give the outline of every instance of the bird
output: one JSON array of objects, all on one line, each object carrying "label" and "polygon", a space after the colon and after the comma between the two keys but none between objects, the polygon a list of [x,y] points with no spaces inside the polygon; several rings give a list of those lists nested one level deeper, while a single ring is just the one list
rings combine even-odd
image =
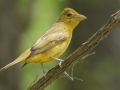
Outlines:
[{"label": "bird", "polygon": [[73,31],[74,29],[78,24],[80,22],[86,19],[87,19],[87,17],[81,14],[77,13],[74,9],[70,8],[65,8],[62,12],[59,17],[56,21],[51,27],[51,28],[47,29],[49,30],[47,31],[37,40],[35,44],[33,44],[33,46],[28,49],[12,62],[0,69],[0,72],[20,62],[25,62],[25,65],[24,63],[23,67],[27,64],[32,63],[36,63],[41,64],[41,65],[43,69],[44,74],[45,72],[44,67],[43,67],[43,63],[50,62],[54,60],[56,60],[60,61],[59,65],[61,66],[61,62],[64,61],[58,58],[66,51],[66,50],[70,43],[72,36]]}]

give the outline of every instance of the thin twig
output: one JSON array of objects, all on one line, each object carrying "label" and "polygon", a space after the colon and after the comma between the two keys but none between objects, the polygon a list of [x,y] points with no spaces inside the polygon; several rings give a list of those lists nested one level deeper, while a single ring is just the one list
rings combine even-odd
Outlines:
[{"label": "thin twig", "polygon": [[[74,79],[83,81],[83,80],[78,78],[74,76],[73,75],[74,66],[78,63],[78,61],[74,63],[72,67],[71,74],[72,75],[69,75],[71,80],[71,77],[73,81]],[[82,57],[82,63],[83,61],[84,60],[88,57],[96,53],[94,52],[91,53],[86,55],[87,56]]]},{"label": "thin twig", "polygon": [[27,90],[29,90],[35,82],[36,82],[39,75],[38,73],[34,80],[30,85]]}]

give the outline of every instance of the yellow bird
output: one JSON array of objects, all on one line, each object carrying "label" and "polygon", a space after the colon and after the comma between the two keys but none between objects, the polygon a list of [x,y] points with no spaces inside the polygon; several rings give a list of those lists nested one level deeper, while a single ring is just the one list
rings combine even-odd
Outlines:
[{"label": "yellow bird", "polygon": [[70,8],[65,8],[63,12],[62,12],[60,16],[50,29],[42,36],[41,36],[33,46],[27,50],[16,59],[12,62],[0,69],[0,71],[1,71],[8,68],[9,67],[19,62],[24,62],[26,63],[22,66],[24,66],[29,63],[38,63],[42,65],[43,70],[44,71],[43,65],[42,64],[46,62],[49,62],[54,60],[55,59],[59,61],[60,61],[60,65],[62,60],[58,59],[58,57],[59,57],[64,53],[68,46],[71,40],[72,34],[72,33],[74,29],[78,24],[81,21],[87,18],[83,15],[79,14],[74,10]]}]

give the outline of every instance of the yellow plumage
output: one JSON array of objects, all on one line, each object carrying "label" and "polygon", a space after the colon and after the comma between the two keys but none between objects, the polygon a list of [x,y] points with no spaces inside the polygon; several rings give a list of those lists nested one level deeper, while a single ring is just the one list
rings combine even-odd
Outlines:
[{"label": "yellow plumage", "polygon": [[27,50],[22,54],[15,60],[1,69],[0,70],[1,72],[4,68],[5,69],[19,62],[24,61],[26,63],[40,63],[40,64],[54,60],[54,58],[57,58],[63,54],[67,48],[71,40],[73,29],[77,26],[79,22],[85,19],[86,19],[86,17],[77,13],[77,12],[70,8],[65,8],[64,10],[58,19],[55,23],[43,36],[39,38],[35,44],[30,48]]}]

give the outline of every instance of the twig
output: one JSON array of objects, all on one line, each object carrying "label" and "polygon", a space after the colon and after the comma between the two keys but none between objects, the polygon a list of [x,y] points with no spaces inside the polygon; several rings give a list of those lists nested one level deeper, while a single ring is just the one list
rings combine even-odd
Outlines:
[{"label": "twig", "polygon": [[39,75],[38,73],[34,80],[30,85],[27,90],[29,90],[35,82],[36,82]]},{"label": "twig", "polygon": [[81,59],[89,53],[94,47],[100,43],[100,41],[107,37],[110,33],[112,31],[120,24],[120,9],[119,11],[112,15],[110,19],[107,24],[106,24],[100,29],[90,38],[80,47],[76,50],[69,56],[68,56],[62,64],[62,68],[58,67],[60,66],[58,65],[47,72],[49,73],[46,74],[46,78],[43,77],[34,84],[29,90],[42,90],[50,84],[62,74],[60,73],[62,73],[68,68],[80,59]]},{"label": "twig", "polygon": [[[71,74],[72,75],[69,75],[71,80],[75,80],[74,79],[83,81],[83,80],[73,76],[73,73],[74,67],[78,62],[78,61],[74,63],[72,67]],[[88,57],[96,53],[94,52],[91,53],[86,55],[87,56],[82,57],[82,63],[83,61],[84,60]]]}]

